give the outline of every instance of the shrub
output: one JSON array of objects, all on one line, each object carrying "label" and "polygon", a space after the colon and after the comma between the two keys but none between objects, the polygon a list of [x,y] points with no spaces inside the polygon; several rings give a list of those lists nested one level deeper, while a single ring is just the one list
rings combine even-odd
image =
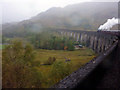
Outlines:
[{"label": "shrub", "polygon": [[2,67],[3,65],[2,73],[3,71],[2,76],[2,87],[5,88],[28,88],[37,87],[41,87],[41,75],[40,71],[39,74],[36,69],[34,67],[33,63],[32,63],[35,57],[34,56],[34,52],[31,46],[32,45],[22,45],[24,44],[20,41],[15,41],[10,44],[12,45],[9,45],[3,50],[2,55],[3,55],[2,58]]},{"label": "shrub", "polygon": [[47,59],[44,63],[44,65],[52,65],[56,60],[56,58],[54,57],[49,57],[48,60]]},{"label": "shrub", "polygon": [[40,63],[42,62],[38,61],[33,61],[32,64],[34,66],[40,66]]},{"label": "shrub", "polygon": [[66,63],[59,61],[60,62],[55,62],[52,67],[50,74],[51,82],[52,82],[56,83],[62,79],[66,76],[70,74],[72,70],[71,65],[71,63]]}]

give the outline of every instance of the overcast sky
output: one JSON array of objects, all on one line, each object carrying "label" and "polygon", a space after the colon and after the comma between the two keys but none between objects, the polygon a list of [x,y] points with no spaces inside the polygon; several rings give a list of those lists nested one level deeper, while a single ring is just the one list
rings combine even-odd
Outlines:
[{"label": "overcast sky", "polygon": [[[0,0],[0,22],[2,19],[2,23],[15,22],[16,22],[28,19],[31,17],[36,15],[40,13],[41,12],[45,11],[50,8],[53,7],[64,7],[70,4],[74,4],[84,2],[99,2],[99,0],[4,0]],[[120,0],[100,0],[102,3],[103,1],[106,2],[104,1],[109,2],[117,2]]]}]

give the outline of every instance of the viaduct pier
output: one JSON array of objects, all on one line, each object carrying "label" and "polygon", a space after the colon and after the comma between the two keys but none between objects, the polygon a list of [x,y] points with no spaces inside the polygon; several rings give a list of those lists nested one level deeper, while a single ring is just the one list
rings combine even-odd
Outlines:
[{"label": "viaduct pier", "polygon": [[118,32],[111,31],[113,32],[104,32],[86,31],[68,30],[53,30],[56,32],[60,33],[61,35],[69,37],[69,38],[72,37],[74,38],[74,40],[78,41],[81,43],[85,43],[86,47],[93,49],[97,54],[98,52],[98,56],[89,62],[84,65],[84,66],[80,68],[76,71],[75,71],[53,86],[51,87],[56,89],[61,88],[67,88],[71,89],[78,88],[120,88],[120,34],[119,30]]}]

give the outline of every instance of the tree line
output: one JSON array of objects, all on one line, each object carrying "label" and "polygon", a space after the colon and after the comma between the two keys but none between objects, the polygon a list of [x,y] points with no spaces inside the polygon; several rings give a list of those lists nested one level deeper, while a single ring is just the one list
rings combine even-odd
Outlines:
[{"label": "tree line", "polygon": [[73,51],[74,49],[74,42],[70,39],[66,37],[61,37],[61,36],[46,32],[44,32],[36,34],[29,38],[29,41],[33,44],[35,48],[40,49],[57,50],[66,50]]}]

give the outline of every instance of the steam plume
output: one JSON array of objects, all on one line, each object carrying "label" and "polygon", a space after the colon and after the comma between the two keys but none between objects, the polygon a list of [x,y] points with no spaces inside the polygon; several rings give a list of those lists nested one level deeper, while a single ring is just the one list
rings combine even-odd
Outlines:
[{"label": "steam plume", "polygon": [[101,26],[97,29],[100,30],[110,30],[110,27],[111,29],[114,25],[119,24],[120,24],[120,19],[113,17],[112,19],[108,19],[107,22],[102,25],[99,25]]}]

